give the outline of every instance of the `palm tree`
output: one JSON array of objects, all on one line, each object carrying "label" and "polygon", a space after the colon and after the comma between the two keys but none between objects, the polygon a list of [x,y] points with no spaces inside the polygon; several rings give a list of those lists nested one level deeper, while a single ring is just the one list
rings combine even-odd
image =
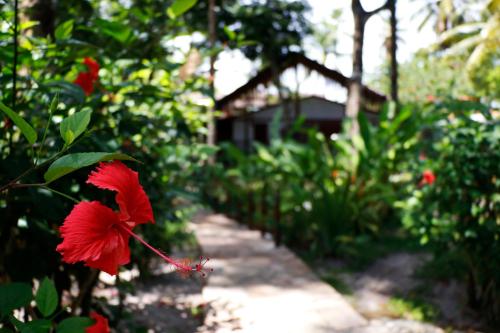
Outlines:
[{"label": "palm tree", "polygon": [[467,0],[428,0],[423,5],[415,14],[414,17],[422,16],[423,18],[419,25],[419,30],[431,22],[433,23],[434,31],[438,34],[443,33],[452,27],[462,22],[464,13],[462,10],[458,10],[462,5],[468,2]]},{"label": "palm tree", "polygon": [[463,23],[458,25],[439,35],[437,45],[441,46],[445,50],[447,54],[458,54],[466,52],[469,54],[467,65],[468,67],[477,65],[484,57],[486,53],[493,49],[498,49],[500,44],[500,0],[489,0],[486,5],[479,20]]},{"label": "palm tree", "polygon": [[[498,71],[494,70],[498,63],[498,54],[500,54],[500,0],[486,0],[481,3],[475,2],[464,2],[459,6],[455,6],[455,8],[460,8],[462,20],[461,22],[449,27],[444,31],[439,34],[437,42],[431,47],[431,51],[437,52],[445,56],[464,56],[466,59],[465,69],[470,78],[477,88],[483,89],[483,86],[489,84],[485,80],[498,82]],[[492,90],[499,98],[498,92],[494,92],[497,87]],[[496,79],[491,76],[495,75]]]}]

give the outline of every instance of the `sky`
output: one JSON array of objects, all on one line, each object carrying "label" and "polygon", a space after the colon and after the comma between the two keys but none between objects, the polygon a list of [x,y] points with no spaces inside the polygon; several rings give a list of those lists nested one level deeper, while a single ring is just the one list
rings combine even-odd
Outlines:
[{"label": "sky", "polygon": [[[342,15],[340,19],[337,51],[341,54],[340,58],[332,55],[327,58],[326,65],[332,69],[336,69],[348,76],[351,74],[351,65],[353,22],[349,0],[308,0],[311,7],[309,18],[313,25],[320,24],[326,20],[331,20],[331,15],[335,9],[342,9]],[[398,45],[398,61],[403,62],[411,58],[411,55],[420,49],[428,46],[434,41],[436,37],[432,30],[430,23],[419,32],[418,26],[422,19],[421,17],[414,17],[423,4],[423,0],[399,0],[397,4],[398,30],[400,41]],[[225,51],[219,55],[216,65],[217,72],[215,81],[217,96],[221,97],[231,92],[245,83],[257,69],[256,65],[249,61],[238,51]],[[365,74],[367,77],[376,73],[385,60],[385,50],[383,46],[383,42],[388,33],[388,13],[384,11],[370,18],[367,24],[365,32],[364,59]],[[320,61],[321,51],[310,42],[305,41],[305,52],[308,57]],[[372,10],[383,4],[386,0],[363,0],[363,4],[366,10]]]}]

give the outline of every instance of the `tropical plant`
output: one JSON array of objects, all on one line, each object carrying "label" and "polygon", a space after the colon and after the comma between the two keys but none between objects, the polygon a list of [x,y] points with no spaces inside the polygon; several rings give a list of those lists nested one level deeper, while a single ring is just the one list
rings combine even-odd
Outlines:
[{"label": "tropical plant", "polygon": [[[212,192],[212,202],[217,203],[217,208],[226,211],[250,226],[272,234],[277,244],[285,243],[299,250],[305,250],[318,256],[336,253],[340,246],[360,235],[377,235],[381,227],[393,217],[393,204],[402,185],[392,179],[407,166],[417,144],[416,136],[420,128],[419,123],[420,116],[412,113],[412,107],[408,106],[395,116],[392,107],[385,108],[378,127],[370,124],[364,114],[360,114],[361,135],[352,139],[342,134],[333,142],[328,142],[323,135],[313,129],[301,130],[300,120],[295,125],[295,129],[282,139],[275,133],[269,145],[255,144],[253,152],[247,155],[231,145],[223,146],[220,153],[220,163],[214,176],[217,186],[210,182],[207,188],[219,188],[217,192]],[[294,139],[298,135],[301,141]]]},{"label": "tropical plant", "polygon": [[420,163],[413,165],[414,182],[408,184],[408,198],[399,204],[405,226],[421,238],[421,242],[435,246],[437,259],[447,253],[456,253],[467,268],[467,276],[463,277],[468,283],[469,304],[483,313],[490,319],[498,322],[500,318],[500,306],[498,302],[500,294],[500,275],[498,274],[500,237],[499,216],[500,210],[499,183],[500,165],[500,136],[498,120],[493,118],[487,107],[477,103],[448,101],[433,106],[433,113],[440,114],[441,120],[428,127],[422,139],[422,149]]},{"label": "tropical plant", "polygon": [[[215,150],[200,143],[205,132],[205,106],[193,102],[193,95],[205,91],[206,81],[196,74],[182,81],[179,73],[184,61],[172,59],[178,48],[158,41],[172,39],[186,29],[176,18],[186,9],[178,3],[161,4],[165,11],[155,11],[157,1],[145,7],[129,9],[127,5],[117,1],[105,8],[97,8],[95,2],[79,2],[69,9],[66,2],[57,1],[46,7],[19,8],[11,4],[1,4],[0,45],[0,115],[0,216],[0,282],[22,281],[30,284],[47,276],[53,279],[60,296],[63,291],[76,290],[65,303],[64,312],[54,320],[53,327],[68,315],[67,306],[86,315],[93,306],[92,291],[99,273],[84,266],[62,264],[60,255],[54,250],[60,241],[58,231],[76,201],[95,198],[103,202],[112,202],[110,194],[87,187],[88,167],[98,162],[122,159],[141,161],[135,165],[153,206],[156,223],[142,233],[145,238],[168,252],[173,244],[181,245],[186,239],[183,227],[185,207],[177,204],[181,199],[197,200],[192,175],[197,174]],[[150,269],[151,250],[131,244],[133,263],[146,275]],[[151,31],[150,26],[157,19],[173,29]],[[17,325],[11,321],[9,314],[1,319],[3,325]],[[51,10],[51,22],[44,21],[40,16]],[[120,313],[110,306],[114,321]],[[41,22],[28,21],[39,17]]]},{"label": "tropical plant", "polygon": [[[496,0],[487,0],[480,5],[482,6],[478,11],[476,3],[468,3],[463,12],[468,12],[468,16],[465,16],[463,21],[454,25],[445,31],[440,33],[434,47],[446,56],[467,55],[467,60],[465,64],[465,69],[471,81],[479,93],[494,99],[500,98],[500,74],[498,68],[498,55],[500,51],[500,1]],[[475,17],[469,13],[476,13]]]}]

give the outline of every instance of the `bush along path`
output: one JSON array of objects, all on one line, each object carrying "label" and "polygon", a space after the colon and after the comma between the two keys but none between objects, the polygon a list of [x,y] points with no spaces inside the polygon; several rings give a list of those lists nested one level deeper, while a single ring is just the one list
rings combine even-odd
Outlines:
[{"label": "bush along path", "polygon": [[334,288],[320,280],[298,257],[285,247],[276,247],[271,239],[262,238],[260,232],[249,230],[222,215],[198,215],[192,227],[204,255],[211,258],[210,265],[214,270],[207,278],[203,291],[203,298],[209,307],[202,332],[292,332],[384,333],[441,333],[445,331],[431,325],[409,320],[381,319],[367,320],[352,307]]}]

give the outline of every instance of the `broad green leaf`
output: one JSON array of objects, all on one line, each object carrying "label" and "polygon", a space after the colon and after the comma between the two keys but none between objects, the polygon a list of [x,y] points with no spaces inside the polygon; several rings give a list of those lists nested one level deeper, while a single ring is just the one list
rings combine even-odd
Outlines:
[{"label": "broad green leaf", "polygon": [[371,151],[371,143],[372,145],[371,138],[371,129],[370,124],[367,117],[365,113],[361,112],[358,115],[358,120],[360,128],[360,133],[363,140],[367,149]]},{"label": "broad green leaf", "polygon": [[58,295],[55,286],[53,282],[46,277],[41,283],[35,296],[35,299],[37,307],[44,317],[50,316],[56,310],[58,303]]},{"label": "broad green leaf", "polygon": [[46,182],[49,183],[63,176],[81,168],[103,161],[120,160],[138,161],[133,158],[125,154],[119,153],[93,152],[88,152],[86,153],[78,153],[66,155],[53,162],[44,175]]},{"label": "broad green leaf", "polygon": [[49,332],[51,328],[51,321],[44,319],[39,319],[30,321],[25,323],[16,319],[14,316],[11,316],[10,320],[16,327],[21,333],[49,333]]},{"label": "broad green leaf", "polygon": [[264,162],[271,164],[275,164],[276,162],[276,160],[275,156],[272,155],[267,148],[261,145],[260,145],[258,146],[257,147],[257,153],[260,159]]},{"label": "broad green leaf", "polygon": [[0,286],[0,314],[5,315],[9,314],[12,310],[28,305],[32,298],[32,290],[30,285],[23,283],[10,283],[1,285]]},{"label": "broad green leaf", "polygon": [[48,83],[43,84],[43,87],[50,88],[56,88],[58,93],[62,96],[67,96],[73,99],[80,104],[84,103],[86,98],[85,94],[81,87],[75,84],[69,82],[63,81],[53,81]]},{"label": "broad green leaf", "polygon": [[40,24],[38,21],[24,21],[26,22],[22,22],[19,26],[19,29],[22,30],[26,30],[31,28]]},{"label": "broad green leaf", "polygon": [[237,36],[236,33],[227,26],[223,26],[225,27],[223,29],[225,33],[229,39],[230,40],[235,40]]},{"label": "broad green leaf", "polygon": [[109,21],[101,19],[97,19],[96,24],[100,30],[102,34],[109,36],[122,43],[127,42],[132,35],[132,30],[128,26],[118,22],[113,21]]},{"label": "broad green leaf", "polygon": [[85,329],[90,326],[94,324],[93,320],[87,317],[72,317],[64,320],[57,326],[56,333],[85,333]]},{"label": "broad green leaf", "polygon": [[18,326],[19,330],[20,328],[21,333],[49,333],[49,332],[51,328],[51,321],[44,319],[39,319],[24,323],[23,323],[21,327]]},{"label": "broad green leaf", "polygon": [[187,11],[197,3],[197,0],[175,0],[173,4],[168,8],[167,13],[171,18],[175,18],[181,15]]},{"label": "broad green leaf", "polygon": [[389,107],[390,109],[389,103],[384,103],[383,107],[382,105],[382,109],[380,112],[379,119],[381,124],[384,123],[386,123],[389,119]]},{"label": "broad green leaf", "polygon": [[402,123],[412,116],[413,110],[411,106],[407,105],[403,107],[392,121],[388,129],[389,134],[390,133],[396,133]]},{"label": "broad green leaf", "polygon": [[10,108],[1,102],[0,103],[0,110],[4,112],[13,122],[21,131],[30,144],[34,144],[37,139],[37,134],[30,124],[28,123],[20,116]]},{"label": "broad green leaf", "polygon": [[61,123],[60,128],[60,132],[61,136],[65,142],[66,146],[70,144],[79,136],[86,130],[90,121],[92,111],[88,110],[84,110],[76,113],[64,119]]},{"label": "broad green leaf", "polygon": [[199,144],[197,148],[197,154],[202,155],[212,156],[220,150],[220,147],[216,146],[210,145]]},{"label": "broad green leaf", "polygon": [[14,333],[12,330],[5,328],[0,328],[0,333]]},{"label": "broad green leaf", "polygon": [[74,24],[74,20],[67,20],[59,25],[56,29],[54,34],[57,40],[62,40],[70,38],[72,33]]}]

